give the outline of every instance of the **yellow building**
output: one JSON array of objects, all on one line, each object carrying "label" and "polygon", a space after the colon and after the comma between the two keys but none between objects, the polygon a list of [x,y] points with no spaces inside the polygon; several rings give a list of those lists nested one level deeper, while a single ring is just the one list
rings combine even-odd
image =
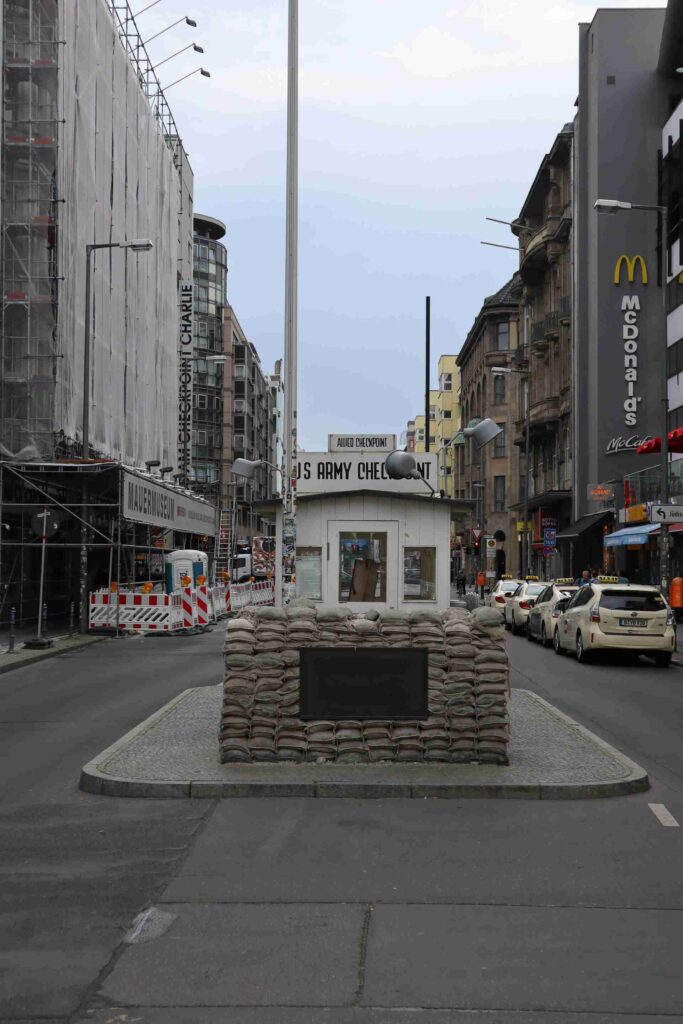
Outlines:
[{"label": "yellow building", "polygon": [[[460,407],[459,403],[460,377],[456,355],[442,355],[438,362],[439,389],[430,391],[430,452],[438,455],[439,472],[437,489],[442,490],[450,497],[456,497],[454,470],[455,465],[454,450],[449,445],[460,426]],[[425,417],[422,413],[409,423],[410,437],[414,436],[414,450],[417,455],[425,452]]]}]

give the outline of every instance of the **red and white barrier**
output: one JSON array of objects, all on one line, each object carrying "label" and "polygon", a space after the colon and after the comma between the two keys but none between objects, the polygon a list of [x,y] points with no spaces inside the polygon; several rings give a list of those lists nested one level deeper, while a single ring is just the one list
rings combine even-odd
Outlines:
[{"label": "red and white barrier", "polygon": [[211,595],[212,599],[214,616],[216,620],[224,618],[227,614],[226,597],[225,587],[219,585],[211,588]]},{"label": "red and white barrier", "polygon": [[193,629],[197,624],[197,612],[196,591],[191,587],[183,587],[180,592],[183,617],[183,629]]},{"label": "red and white barrier", "polygon": [[234,584],[229,587],[228,610],[232,612],[238,612],[246,607],[258,605],[274,605],[274,580],[267,580],[252,583]]},{"label": "red and white barrier", "polygon": [[199,585],[196,589],[197,625],[201,628],[206,628],[213,621],[211,600],[209,590],[206,585]]},{"label": "red and white barrier", "polygon": [[118,626],[122,629],[128,629],[138,632],[175,632],[183,628],[183,613],[180,593],[169,594],[108,592],[101,590],[90,594],[90,605],[89,628],[115,627],[117,623],[117,600],[118,602]]}]

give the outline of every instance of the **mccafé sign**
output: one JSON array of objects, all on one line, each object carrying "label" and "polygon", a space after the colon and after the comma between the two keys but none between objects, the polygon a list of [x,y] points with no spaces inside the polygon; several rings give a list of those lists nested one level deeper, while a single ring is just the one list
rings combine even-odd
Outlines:
[{"label": "mccaf\u00e9 sign", "polygon": [[[638,341],[639,335],[638,316],[641,307],[638,295],[622,294],[620,306],[623,315],[622,326],[623,359],[625,391],[623,405],[625,426],[634,428],[637,424],[638,406],[643,397],[638,394]],[[637,270],[641,285],[648,285],[648,276],[646,264],[641,255],[629,256],[622,254],[616,259],[614,271],[614,285],[619,286],[625,273],[627,283],[634,285]]]}]

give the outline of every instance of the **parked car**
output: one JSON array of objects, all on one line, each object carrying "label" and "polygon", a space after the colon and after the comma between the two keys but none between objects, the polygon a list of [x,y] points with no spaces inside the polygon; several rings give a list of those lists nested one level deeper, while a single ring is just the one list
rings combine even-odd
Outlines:
[{"label": "parked car", "polygon": [[512,596],[522,581],[513,577],[503,575],[497,582],[486,599],[486,603],[492,608],[496,608],[500,611],[502,617],[507,598]]},{"label": "parked car", "polygon": [[558,603],[571,596],[579,589],[571,578],[558,578],[548,585],[536,599],[534,606],[530,609],[527,624],[527,637],[528,641],[539,640],[544,648],[552,645],[554,623],[554,612]]},{"label": "parked car", "polygon": [[620,584],[617,577],[601,576],[578,590],[569,601],[553,629],[553,643],[556,654],[574,651],[579,662],[587,662],[595,652],[602,650],[626,650],[652,657],[658,667],[668,667],[676,644],[675,614],[657,587],[637,584]]},{"label": "parked car", "polygon": [[529,613],[539,595],[547,588],[545,583],[538,581],[538,577],[527,577],[506,601],[503,612],[504,625],[515,634],[520,633],[526,626]]}]

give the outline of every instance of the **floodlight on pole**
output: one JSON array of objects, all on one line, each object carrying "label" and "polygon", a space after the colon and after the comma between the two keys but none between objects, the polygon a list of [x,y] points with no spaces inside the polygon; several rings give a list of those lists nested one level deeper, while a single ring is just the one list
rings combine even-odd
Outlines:
[{"label": "floodlight on pole", "polygon": [[162,91],[165,92],[172,87],[192,76],[199,73],[204,77],[208,78],[212,77],[209,71],[203,68],[199,67],[171,83],[163,87]]},{"label": "floodlight on pole", "polygon": [[152,70],[156,71],[157,69],[189,49],[193,49],[197,53],[203,54],[204,50],[201,46],[195,43],[190,43],[153,66]]},{"label": "floodlight on pole", "polygon": [[148,460],[144,462],[148,472],[151,473],[151,469],[160,466],[161,464],[160,460]]},{"label": "floodlight on pole", "polygon": [[185,16],[178,19],[163,29],[143,41],[142,45],[146,47],[151,42],[171,29],[184,21],[189,26],[195,28],[197,27],[197,22],[189,17]]},{"label": "floodlight on pole", "polygon": [[398,480],[403,479],[411,479],[420,480],[428,486],[433,495],[437,492],[418,470],[416,460],[413,454],[400,450],[395,450],[387,456],[384,463],[388,476],[392,479]]},{"label": "floodlight on pole", "polygon": [[490,418],[484,418],[476,426],[463,428],[463,433],[465,437],[471,437],[475,442],[479,448],[481,448],[503,432],[501,427]]},{"label": "floodlight on pole", "polygon": [[236,458],[232,464],[231,471],[234,476],[240,476],[249,479],[253,478],[257,469],[262,468],[270,468],[278,471],[278,467],[266,460],[261,459],[257,460],[249,460],[242,458]]},{"label": "floodlight on pole", "polygon": [[630,210],[634,208],[632,203],[609,199],[597,199],[594,204],[594,209],[602,213],[616,213],[622,210]]},{"label": "floodlight on pole", "polygon": [[134,240],[127,241],[120,244],[120,248],[129,249],[134,252],[144,252],[151,251],[154,247],[153,241],[146,239],[132,239]]},{"label": "floodlight on pole", "polygon": [[164,466],[160,468],[160,473],[162,477],[162,479],[164,478],[166,474],[171,473],[173,469],[173,466]]}]

